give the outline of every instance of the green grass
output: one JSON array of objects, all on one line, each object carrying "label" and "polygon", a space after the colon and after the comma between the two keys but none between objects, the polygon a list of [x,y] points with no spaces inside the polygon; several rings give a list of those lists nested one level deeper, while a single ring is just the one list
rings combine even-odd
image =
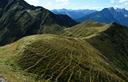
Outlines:
[{"label": "green grass", "polygon": [[[128,37],[128,30],[127,28],[123,28],[119,26],[112,26],[94,23],[92,25],[89,30],[90,23],[87,23],[85,27],[87,28],[82,27],[82,31],[80,26],[80,28],[79,28],[72,27],[70,31],[72,32],[74,36],[69,36],[64,34],[60,35],[47,34],[39,35],[28,36],[24,38],[23,38],[16,42],[2,47],[0,47],[0,75],[1,75],[6,78],[8,82],[26,82],[24,81],[31,82],[56,82],[54,81],[61,82],[126,82],[128,81],[127,76],[128,78],[127,68],[128,64],[127,59],[127,41],[124,40]],[[82,36],[78,36],[81,32]],[[73,28],[74,28],[75,31],[73,31]]]},{"label": "green grass", "polygon": [[73,37],[81,38],[85,38],[86,37],[87,38],[91,36],[95,36],[99,33],[105,30],[109,27],[109,24],[102,24],[94,22],[84,22],[82,23],[77,25],[70,28],[65,29],[63,34],[62,35]]},{"label": "green grass", "polygon": [[1,75],[7,79],[7,81],[12,82],[24,82],[25,80],[29,82],[45,82],[49,81],[50,82],[54,81],[65,82],[81,82],[85,81],[92,82],[96,81],[100,82],[125,82],[124,80],[114,73],[118,70],[113,70],[111,66],[105,60],[101,55],[99,51],[98,51],[85,41],[80,39],[64,37],[55,35],[49,35],[51,34],[47,35],[36,35],[27,37],[20,40],[14,43],[0,48],[0,71]]},{"label": "green grass", "polygon": [[[10,44],[6,46],[0,47],[0,76],[4,77],[5,78],[7,82],[48,82],[48,81],[41,79],[43,80],[37,80],[37,75],[29,73],[28,73],[24,71],[18,66],[16,62],[19,50],[23,50],[21,49],[16,48],[20,45],[20,47],[24,47],[19,44],[21,44],[20,41],[18,42],[11,44]],[[22,40],[22,44],[26,43],[27,45],[30,41],[25,42],[23,41]]]},{"label": "green grass", "polygon": [[[34,41],[23,47],[24,50],[20,47],[21,48],[19,56],[17,58],[18,66],[19,66],[24,70],[27,72],[32,73],[38,75],[40,79],[43,79],[51,81],[68,82],[84,82],[82,81],[93,82],[97,81],[100,82],[125,82],[124,80],[117,75],[116,74],[115,72],[118,72],[118,70],[114,70],[109,63],[105,61],[104,57],[101,56],[102,54],[85,41],[81,39],[66,37],[59,36],[55,35],[36,35]],[[33,36],[31,36],[26,38],[28,41],[35,37]],[[26,43],[26,41],[25,40],[25,45]]]}]

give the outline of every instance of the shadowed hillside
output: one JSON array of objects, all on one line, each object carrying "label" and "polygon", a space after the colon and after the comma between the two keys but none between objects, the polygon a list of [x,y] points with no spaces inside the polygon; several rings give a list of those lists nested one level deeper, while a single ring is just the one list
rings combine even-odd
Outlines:
[{"label": "shadowed hillside", "polygon": [[0,3],[0,45],[3,45],[8,43],[13,42],[18,39],[19,39],[24,36],[35,34],[44,33],[54,33],[54,34],[59,32],[63,30],[64,28],[72,26],[76,24],[76,22],[66,15],[56,15],[51,12],[50,11],[45,9],[41,7],[35,7],[31,5],[30,5],[23,0],[1,0]]},{"label": "shadowed hillside", "polygon": [[128,39],[127,41],[128,35],[128,28],[126,27],[124,27],[116,23],[113,23],[108,29],[102,32],[98,35],[94,37],[89,38],[88,41],[90,43],[96,48],[110,60],[108,61],[112,61],[113,64],[118,68],[128,77],[128,68],[127,70],[128,64]]}]

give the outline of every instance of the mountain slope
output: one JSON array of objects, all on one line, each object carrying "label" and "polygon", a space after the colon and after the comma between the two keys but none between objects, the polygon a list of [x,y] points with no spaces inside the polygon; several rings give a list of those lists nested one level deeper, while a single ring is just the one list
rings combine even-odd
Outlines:
[{"label": "mountain slope", "polygon": [[100,23],[110,23],[114,22],[118,23],[122,25],[128,26],[128,11],[124,9],[120,9],[108,8],[104,8],[103,10],[99,11],[93,13],[83,17],[78,20],[82,21],[86,21],[90,20],[99,22]]},{"label": "mountain slope", "polygon": [[116,23],[115,23],[111,25],[111,27],[106,30],[102,32],[98,35],[94,37],[89,38],[88,41],[90,43],[96,48],[102,52],[100,53],[103,53],[109,60],[110,61],[117,67],[115,68],[119,68],[124,73],[127,78],[128,76],[128,69],[127,71],[128,63],[128,44],[127,40],[128,36],[128,31],[127,27],[124,27]]},{"label": "mountain slope", "polygon": [[[4,67],[9,67],[12,69],[10,70],[7,68],[3,70],[0,69],[0,70],[6,79],[7,76],[7,80],[12,79],[14,79],[10,82],[14,82],[18,77],[14,78],[10,76],[11,72],[15,74],[18,74],[23,76],[19,77],[22,81],[22,77],[24,77],[24,80],[29,81],[31,81],[27,77],[31,77],[36,74],[38,76],[36,81],[32,81],[33,82],[37,82],[39,78],[41,81],[38,82],[40,82],[55,82],[53,81],[62,82],[81,82],[85,81],[90,82],[94,81],[99,82],[127,82],[127,81],[124,76],[120,71],[120,70],[114,68],[114,66],[96,49],[87,42],[85,40],[74,38],[66,37],[55,35],[48,35],[44,34],[46,35],[37,35],[26,37],[10,45],[5,46],[2,48],[0,48],[1,51],[0,56],[1,60],[0,61],[0,68],[3,64]],[[31,75],[27,74],[27,72],[32,73]],[[9,71],[5,74],[4,71]],[[30,79],[32,80],[35,78],[33,76],[33,79]],[[24,74],[24,75],[21,74],[25,73]]]},{"label": "mountain slope", "polygon": [[[12,44],[2,47],[0,47],[1,52],[0,55],[0,66],[1,68],[1,66],[7,68],[3,70],[3,69],[0,68],[1,73],[2,73],[3,77],[15,80],[11,82],[13,82],[17,80],[17,79],[21,79],[22,81],[21,82],[26,79],[29,81],[36,79],[37,80],[32,82],[38,82],[39,79],[40,81],[41,82],[52,82],[56,81],[61,82],[85,82],[83,81],[92,82],[127,82],[128,80],[128,69],[127,71],[128,57],[127,55],[128,51],[127,46],[128,28],[127,28],[116,23],[108,24],[101,24],[93,22],[86,22],[88,23],[83,23],[70,28],[68,30],[73,33],[73,38],[72,36],[68,37],[69,35],[62,36],[49,34],[37,35],[30,36],[23,38],[16,42]],[[82,36],[75,34],[74,33],[78,30],[75,29],[79,29],[77,33],[81,32]],[[87,35],[83,32],[88,32],[91,31],[91,35]],[[23,76],[18,78],[14,75],[16,75]],[[9,78],[10,75],[15,77],[17,78],[10,77]],[[26,78],[31,77],[28,79]],[[74,29],[75,31],[72,30]],[[24,77],[25,79],[22,78]],[[29,79],[32,78],[34,79]]]},{"label": "mountain slope", "polygon": [[56,15],[49,11],[41,7],[35,7],[30,5],[23,0],[1,0],[0,3],[0,12],[1,10],[0,17],[0,35],[0,45],[3,45],[14,41],[24,36],[29,35],[40,33],[55,33],[60,32],[63,28],[72,26],[76,24],[76,22],[69,17],[65,15]]},{"label": "mountain slope", "polygon": [[88,22],[84,22],[74,26],[70,28],[66,28],[64,31],[63,35],[69,36],[72,37],[85,38],[96,35],[96,34],[101,32],[108,28],[109,28],[110,24],[103,24],[95,22],[90,21]]},{"label": "mountain slope", "polygon": [[110,63],[115,66],[115,69],[119,69],[124,75],[124,76],[127,81],[128,73],[127,67],[128,65],[128,45],[127,41],[128,35],[128,28],[119,24],[115,23],[107,24],[102,24],[94,22],[86,22],[88,23],[83,23],[70,28],[65,30],[65,33],[62,35],[68,36],[75,37],[83,39],[87,41],[94,47],[98,50],[99,50],[101,54],[105,56],[105,58],[107,58]]},{"label": "mountain slope", "polygon": [[63,14],[67,15],[77,21],[78,21],[78,19],[83,17],[89,14],[96,12],[96,10],[89,10],[87,9],[83,10],[85,9],[81,10],[76,10],[62,9],[55,9],[50,11],[54,12],[52,13],[59,14]]},{"label": "mountain slope", "polygon": [[[95,22],[85,22],[77,25],[70,28],[66,28],[76,24],[76,22],[66,15],[56,15],[49,11],[43,8],[39,7],[35,7],[28,4],[22,0],[0,0],[0,25],[1,23],[0,30],[1,34],[0,35],[0,44],[3,45],[14,41],[20,38],[20,40],[2,47],[0,47],[0,72],[1,76],[7,80],[7,82],[65,82],[128,82],[128,43],[127,39],[128,37],[128,28],[119,24],[115,23],[107,24],[102,24]],[[54,33],[52,34],[40,34],[42,33]],[[33,34],[37,34],[39,35],[27,36]],[[60,34],[58,35],[52,35],[54,34]],[[21,39],[21,37],[25,37]],[[120,10],[117,11],[120,12]]]}]

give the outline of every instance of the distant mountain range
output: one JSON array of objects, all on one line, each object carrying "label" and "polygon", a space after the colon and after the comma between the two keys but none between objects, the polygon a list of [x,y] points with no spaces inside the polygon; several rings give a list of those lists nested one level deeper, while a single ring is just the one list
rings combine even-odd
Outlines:
[{"label": "distant mountain range", "polygon": [[50,11],[54,12],[52,13],[59,14],[65,14],[69,16],[75,20],[77,21],[78,19],[83,17],[89,14],[96,12],[96,10],[82,9],[78,10],[64,9],[55,9]]},{"label": "distant mountain range", "polygon": [[95,21],[102,23],[110,23],[114,22],[118,23],[122,25],[128,26],[128,11],[125,9],[115,9],[112,7],[110,8],[104,8],[103,10],[95,12],[91,14],[87,15],[86,16],[79,19],[79,21],[82,21],[80,22],[85,21],[86,21],[90,20]]},{"label": "distant mountain range", "polygon": [[[95,21],[101,23],[110,23],[114,22],[118,23],[122,25],[128,26],[128,10],[124,9],[116,8],[118,9],[116,9],[112,7],[108,8],[104,8],[104,9],[100,11],[90,10],[84,10],[77,13],[80,13],[76,15],[71,15],[73,14],[66,13],[67,12],[66,8],[65,10],[63,8],[63,13],[61,10],[57,10],[53,12],[57,13],[61,14],[59,13],[63,14],[66,14],[75,19],[75,20],[80,22],[87,21]],[[74,13],[75,10],[68,10],[68,12],[73,13]],[[84,14],[79,14],[81,13],[83,12]],[[76,12],[78,11],[80,10],[76,10]],[[77,18],[74,18],[75,17]],[[64,12],[65,11],[65,13]]]},{"label": "distant mountain range", "polygon": [[37,7],[30,5],[23,0],[0,0],[0,45],[6,44],[14,41],[24,36],[35,34],[46,33],[56,33],[58,30],[59,32],[66,27],[69,27],[74,25],[77,24],[75,21],[68,16],[66,15],[57,15],[53,13],[48,10],[41,7]]}]

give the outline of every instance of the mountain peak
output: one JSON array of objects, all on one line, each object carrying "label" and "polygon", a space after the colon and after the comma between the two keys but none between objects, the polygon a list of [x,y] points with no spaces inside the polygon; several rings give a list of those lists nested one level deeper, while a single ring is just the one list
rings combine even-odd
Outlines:
[{"label": "mountain peak", "polygon": [[113,7],[109,7],[108,9],[112,10],[116,8]]},{"label": "mountain peak", "polygon": [[7,10],[8,8],[12,7],[12,6],[25,8],[30,9],[34,8],[35,7],[31,5],[26,2],[27,1],[21,0],[0,0],[0,8]]},{"label": "mountain peak", "polygon": [[54,12],[52,13],[59,14],[63,14],[67,15],[77,21],[79,20],[77,19],[84,17],[86,15],[90,14],[94,12],[96,12],[96,10],[82,9],[84,10],[80,9],[76,10],[68,9],[55,9],[50,11]]},{"label": "mountain peak", "polygon": [[5,6],[8,2],[10,0],[0,0],[0,6],[1,8]]},{"label": "mountain peak", "polygon": [[104,8],[103,10],[95,12],[84,17],[78,20],[82,21],[86,21],[91,20],[96,21],[100,23],[109,23],[107,24],[115,22],[125,26],[128,26],[128,10],[124,9],[118,9],[120,8],[116,9],[112,7],[108,8]]},{"label": "mountain peak", "polygon": [[42,7],[37,6],[37,7],[31,5],[26,2],[27,1],[21,0],[1,0],[0,3],[1,4],[0,7],[1,10],[0,15],[0,32],[3,32],[0,35],[0,45],[4,45],[15,41],[25,36],[32,35],[32,34],[47,33],[56,33],[61,32],[64,28],[72,26],[76,24],[77,24],[74,20],[69,17],[62,15],[57,15]]},{"label": "mountain peak", "polygon": [[115,11],[115,8],[113,7],[108,7],[110,8],[105,8],[101,11],[107,11],[105,10],[110,11]]}]

